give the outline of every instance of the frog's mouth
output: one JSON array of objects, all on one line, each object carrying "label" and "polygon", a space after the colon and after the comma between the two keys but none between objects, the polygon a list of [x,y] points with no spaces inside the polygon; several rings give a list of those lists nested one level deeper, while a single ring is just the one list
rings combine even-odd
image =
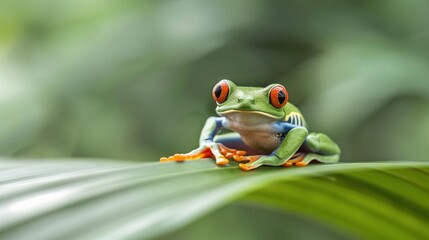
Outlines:
[{"label": "frog's mouth", "polygon": [[249,126],[265,124],[274,122],[279,120],[279,118],[278,117],[264,112],[256,111],[244,111],[234,110],[231,110],[220,113],[220,115],[225,117],[230,121],[244,125]]}]

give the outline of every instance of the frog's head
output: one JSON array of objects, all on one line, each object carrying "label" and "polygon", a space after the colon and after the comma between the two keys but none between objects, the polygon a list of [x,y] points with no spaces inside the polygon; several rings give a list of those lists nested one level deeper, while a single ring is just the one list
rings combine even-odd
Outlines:
[{"label": "frog's head", "polygon": [[282,119],[286,116],[283,107],[288,103],[288,94],[286,88],[279,84],[272,84],[264,88],[252,87],[246,87],[236,86],[231,80],[222,80],[213,87],[212,95],[217,104],[216,112],[221,116],[225,116],[236,115],[236,113],[248,113],[254,115],[255,114],[267,119],[276,120]]}]

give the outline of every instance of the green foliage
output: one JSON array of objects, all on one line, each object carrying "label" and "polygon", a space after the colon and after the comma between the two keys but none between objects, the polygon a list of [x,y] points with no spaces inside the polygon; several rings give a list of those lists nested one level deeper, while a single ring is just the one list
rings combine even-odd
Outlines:
[{"label": "green foliage", "polygon": [[[167,239],[183,236],[191,236],[195,239],[222,237],[229,239],[240,236],[257,236],[260,229],[268,228],[275,232],[267,233],[271,239],[288,237],[288,219],[280,218],[285,224],[279,229],[271,229],[269,221],[256,225],[244,225],[238,222],[230,228],[231,232],[221,231],[226,220],[221,217],[201,233],[192,231],[192,225],[205,215],[234,202],[246,202],[250,205],[301,214],[324,223],[324,227],[303,219],[310,233],[301,236],[314,236],[310,229],[315,225],[315,231],[323,233],[328,238],[405,239],[422,239],[429,234],[429,214],[428,195],[429,164],[412,162],[392,163],[367,163],[324,165],[314,165],[303,168],[276,168],[264,167],[252,172],[243,172],[236,166],[219,168],[215,166],[212,160],[202,160],[183,163],[158,163],[146,164],[74,160],[64,161],[40,161],[36,164],[30,161],[1,161],[0,211],[2,218],[0,225],[0,239],[48,239],[143,239],[163,236]],[[190,225],[182,231],[177,231],[186,225]]]}]

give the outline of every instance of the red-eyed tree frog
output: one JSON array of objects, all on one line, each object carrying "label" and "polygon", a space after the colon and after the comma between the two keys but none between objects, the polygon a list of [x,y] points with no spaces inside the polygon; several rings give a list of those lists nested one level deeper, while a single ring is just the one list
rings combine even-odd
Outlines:
[{"label": "red-eyed tree frog", "polygon": [[[231,80],[222,80],[213,87],[212,95],[217,104],[216,112],[221,117],[212,117],[208,118],[201,132],[198,148],[186,154],[176,154],[167,158],[161,158],[160,162],[195,160],[203,158],[215,157],[217,165],[224,165],[229,163],[228,157],[240,162],[239,167],[246,171],[254,169],[264,165],[289,167],[293,165],[300,166],[305,166],[314,160],[324,163],[335,163],[339,161],[341,151],[338,145],[323,133],[309,133],[307,124],[299,109],[288,101],[288,93],[285,87],[279,84],[272,84],[264,88],[236,86]],[[223,127],[234,132],[218,135]]]}]

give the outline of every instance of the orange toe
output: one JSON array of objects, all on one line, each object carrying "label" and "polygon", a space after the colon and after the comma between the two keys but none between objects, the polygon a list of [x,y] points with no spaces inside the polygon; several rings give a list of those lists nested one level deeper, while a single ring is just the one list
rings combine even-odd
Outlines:
[{"label": "orange toe", "polygon": [[281,166],[287,167],[291,167],[293,163],[288,161],[288,162],[285,163]]},{"label": "orange toe", "polygon": [[241,156],[242,156],[246,155],[246,151],[238,150],[240,151],[236,151],[235,154]]},{"label": "orange toe", "polygon": [[248,164],[244,164],[242,163],[240,164],[239,165],[239,166],[242,170],[247,171],[251,170],[256,168],[257,167],[253,167]]},{"label": "orange toe", "polygon": [[294,164],[298,167],[303,167],[308,165],[309,164],[302,161],[299,162],[297,162]]},{"label": "orange toe", "polygon": [[216,164],[220,165],[224,165],[229,163],[229,160],[226,158],[222,156],[220,158],[219,156],[216,160]]},{"label": "orange toe", "polygon": [[244,161],[248,161],[247,160],[245,157],[238,155],[233,155],[233,159],[238,162]]}]

